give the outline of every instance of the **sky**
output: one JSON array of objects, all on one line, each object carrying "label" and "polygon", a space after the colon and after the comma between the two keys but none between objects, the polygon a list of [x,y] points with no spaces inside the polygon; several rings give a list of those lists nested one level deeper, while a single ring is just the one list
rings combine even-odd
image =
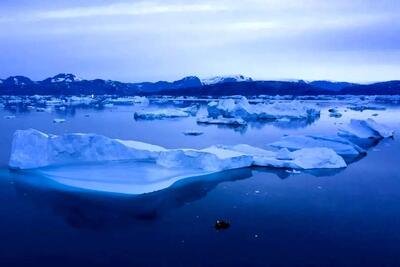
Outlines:
[{"label": "sky", "polygon": [[130,82],[168,80],[175,80],[185,76],[194,75],[204,78],[219,75],[241,74],[263,80],[278,79],[331,80],[342,81],[367,82],[400,79],[400,1],[396,0],[232,0],[166,0],[162,1],[96,0],[89,1],[67,0],[0,0],[0,79],[13,75],[25,75],[37,81],[59,73],[73,73],[80,77],[88,79],[101,78]]}]

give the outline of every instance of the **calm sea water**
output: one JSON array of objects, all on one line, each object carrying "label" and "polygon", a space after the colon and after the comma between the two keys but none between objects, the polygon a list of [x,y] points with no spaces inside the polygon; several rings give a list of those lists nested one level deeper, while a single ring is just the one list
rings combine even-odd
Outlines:
[{"label": "calm sea water", "polygon": [[[367,156],[339,171],[311,172],[292,174],[285,171],[262,168],[233,170],[209,176],[186,179],[167,189],[144,195],[130,195],[71,190],[53,185],[48,180],[10,172],[7,168],[13,132],[18,129],[34,128],[48,133],[89,132],[102,134],[114,138],[139,140],[171,148],[186,147],[200,148],[216,144],[233,144],[244,143],[262,147],[286,134],[334,134],[339,126],[353,118],[367,118],[378,112],[377,120],[400,131],[400,108],[390,107],[383,111],[368,111],[360,112],[349,110],[339,119],[329,117],[326,105],[322,111],[321,118],[311,123],[252,124],[244,129],[197,125],[194,118],[146,121],[134,121],[133,112],[137,107],[122,106],[106,109],[77,109],[47,113],[0,110],[0,266],[220,266],[400,266],[400,171],[400,143],[396,138],[383,141],[369,151]],[[216,231],[213,225],[217,219],[228,220],[232,226],[226,230]],[[199,130],[205,133],[200,136],[186,136],[181,133],[187,130]],[[66,118],[66,123],[53,124],[53,118]],[[133,178],[138,179],[134,168],[130,171]],[[5,115],[16,115],[14,119],[4,119]]]}]

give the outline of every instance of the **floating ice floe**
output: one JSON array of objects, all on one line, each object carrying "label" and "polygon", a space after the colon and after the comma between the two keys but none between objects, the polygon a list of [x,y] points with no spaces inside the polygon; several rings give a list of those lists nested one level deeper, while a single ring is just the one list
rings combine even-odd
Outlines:
[{"label": "floating ice floe", "polygon": [[4,119],[13,119],[17,116],[11,115],[8,115],[4,116]]},{"label": "floating ice floe", "polygon": [[343,168],[347,166],[343,158],[330,148],[322,147],[304,148],[291,152],[285,148],[283,148],[278,151],[271,151],[243,144],[229,147],[229,149],[253,156],[253,165],[258,166],[282,168],[299,169],[314,169],[337,168]]},{"label": "floating ice floe", "polygon": [[208,116],[212,118],[217,118],[221,116],[227,118],[241,118],[245,120],[272,120],[288,118],[289,119],[314,119],[320,115],[320,111],[314,107],[306,105],[297,101],[294,101],[287,103],[276,102],[271,104],[250,104],[246,98],[243,96],[240,100],[228,99],[223,99],[218,102],[213,101],[207,105]]},{"label": "floating ice floe", "polygon": [[276,148],[286,148],[291,151],[298,150],[304,148],[309,148],[322,147],[329,148],[333,150],[338,154],[342,156],[350,157],[354,157],[366,153],[365,150],[356,145],[344,138],[337,136],[329,136],[307,135],[303,136],[301,135],[295,135],[291,136],[285,136],[280,140],[269,145]]},{"label": "floating ice floe", "polygon": [[226,125],[239,126],[243,126],[247,125],[247,122],[240,118],[225,118],[221,116],[216,117],[218,118],[202,117],[197,118],[197,123],[204,124],[217,124]]},{"label": "floating ice floe", "polygon": [[370,118],[366,120],[362,120],[352,119],[349,125],[339,130],[339,135],[346,138],[369,139],[380,139],[384,138],[393,137],[394,133],[394,130],[390,129],[386,126],[378,123],[374,120]]},{"label": "floating ice floe", "polygon": [[189,106],[181,109],[180,110],[189,114],[193,116],[195,116],[197,113],[199,109],[199,106],[197,105],[191,105],[193,106]]},{"label": "floating ice floe", "polygon": [[145,97],[138,96],[134,96],[132,97],[121,97],[115,98],[108,100],[108,102],[117,105],[129,105],[138,104],[147,105],[149,104],[149,100]]},{"label": "floating ice floe", "polygon": [[52,122],[57,123],[63,123],[67,120],[63,119],[56,119],[58,118],[52,120],[54,121]]},{"label": "floating ice floe", "polygon": [[113,108],[114,106],[114,104],[112,103],[107,103],[103,105],[105,108]]},{"label": "floating ice floe", "polygon": [[52,109],[50,108],[45,108],[37,107],[36,110],[38,112],[48,112],[48,113],[52,112]]},{"label": "floating ice floe", "polygon": [[9,166],[14,169],[29,169],[57,165],[71,165],[75,164],[130,160],[135,161],[151,161],[164,167],[173,168],[177,167],[194,168],[209,172],[215,172],[225,170],[253,166],[268,166],[282,168],[312,169],[317,168],[341,168],[346,166],[344,160],[334,150],[327,148],[306,148],[291,152],[285,148],[278,151],[270,151],[245,145],[239,145],[231,147],[214,146],[203,149],[166,149],[162,147],[141,142],[113,139],[95,134],[79,134],[49,135],[33,129],[16,131],[13,138],[12,151]]},{"label": "floating ice floe", "polygon": [[53,99],[49,100],[46,100],[45,102],[46,106],[60,106],[64,104],[64,101],[60,99]]},{"label": "floating ice floe", "polygon": [[373,110],[385,110],[386,108],[382,106],[367,104],[356,104],[353,106],[349,106],[348,108],[356,111]]},{"label": "floating ice floe", "polygon": [[173,118],[188,117],[191,115],[187,111],[179,109],[174,109],[170,108],[168,109],[147,110],[142,110],[134,112],[134,118],[137,119],[145,119],[150,120],[154,119]]},{"label": "floating ice floe", "polygon": [[70,106],[82,106],[80,105],[88,106],[93,105],[96,103],[96,99],[93,98],[95,97],[85,96],[72,96],[67,98],[66,104]]}]

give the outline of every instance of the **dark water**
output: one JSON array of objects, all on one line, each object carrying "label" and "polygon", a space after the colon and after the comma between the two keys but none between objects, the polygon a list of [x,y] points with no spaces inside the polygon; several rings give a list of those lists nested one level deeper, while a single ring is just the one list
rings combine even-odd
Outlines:
[{"label": "dark water", "polygon": [[[2,119],[9,111],[0,111],[0,167],[0,266],[400,266],[400,142],[396,139],[386,139],[370,150],[367,156],[339,171],[311,172],[292,174],[285,171],[262,168],[234,170],[212,175],[183,180],[164,190],[139,196],[66,190],[39,178],[10,172],[6,169],[12,135],[15,130],[33,127],[49,133],[78,132],[95,132],[118,138],[139,140],[169,147],[203,147],[213,144],[246,143],[261,146],[278,139],[284,134],[323,133],[335,133],[339,122],[346,122],[350,118],[368,117],[377,111],[347,112],[342,119],[329,118],[324,110],[320,119],[310,125],[253,125],[241,131],[213,126],[198,126],[193,118],[157,121],[134,121],[131,106],[105,110],[77,110],[71,113],[17,113],[15,119]],[[379,111],[378,120],[400,130],[398,108]],[[226,230],[216,231],[213,225],[217,219],[228,220],[232,226]],[[196,137],[184,136],[181,132],[190,129],[204,130],[204,135]],[[53,124],[52,118],[67,118],[66,124]]]}]

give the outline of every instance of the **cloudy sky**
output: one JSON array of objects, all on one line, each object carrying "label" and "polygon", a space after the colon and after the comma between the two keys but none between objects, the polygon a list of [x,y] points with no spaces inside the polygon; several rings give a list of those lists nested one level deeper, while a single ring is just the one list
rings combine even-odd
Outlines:
[{"label": "cloudy sky", "polygon": [[87,1],[69,0],[0,0],[0,79],[12,75],[25,75],[37,80],[63,72],[74,73],[83,78],[101,78],[125,81],[164,80],[173,80],[189,75],[204,77],[216,75],[243,74],[258,79],[301,79],[312,80],[319,79],[342,80],[365,82],[383,80],[400,79],[400,1],[396,0],[244,0],[181,0],[164,0],[122,1],[100,0]]}]

